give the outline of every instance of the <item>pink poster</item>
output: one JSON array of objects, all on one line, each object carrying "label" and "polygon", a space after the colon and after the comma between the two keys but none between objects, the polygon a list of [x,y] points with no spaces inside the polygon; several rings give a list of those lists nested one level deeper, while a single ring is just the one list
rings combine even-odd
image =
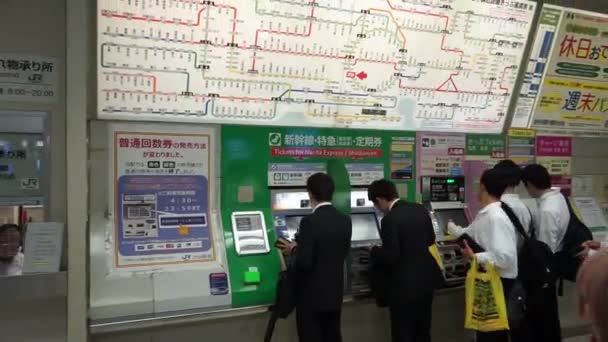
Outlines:
[{"label": "pink poster", "polygon": [[556,176],[571,174],[572,154],[572,137],[560,136],[538,136],[536,142],[536,158],[537,162],[547,168],[550,174]]},{"label": "pink poster", "polygon": [[562,157],[572,157],[572,137],[556,136],[538,136],[536,142],[536,155],[539,156]]},{"label": "pink poster", "polygon": [[471,160],[466,160],[463,165],[463,174],[465,177],[465,201],[469,210],[471,217],[475,217],[481,208],[481,205],[479,201],[479,189],[480,179],[484,171],[488,169],[489,165],[485,161]]}]

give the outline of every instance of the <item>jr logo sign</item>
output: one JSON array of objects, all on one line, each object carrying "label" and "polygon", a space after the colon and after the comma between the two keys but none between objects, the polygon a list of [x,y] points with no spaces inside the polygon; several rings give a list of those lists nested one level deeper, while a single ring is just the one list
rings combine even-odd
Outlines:
[{"label": "jr logo sign", "polygon": [[281,146],[282,142],[282,134],[280,133],[269,133],[269,136],[268,141],[270,146]]},{"label": "jr logo sign", "polygon": [[38,190],[39,188],[39,179],[37,178],[23,178],[25,179],[21,179],[21,188],[25,190]]}]

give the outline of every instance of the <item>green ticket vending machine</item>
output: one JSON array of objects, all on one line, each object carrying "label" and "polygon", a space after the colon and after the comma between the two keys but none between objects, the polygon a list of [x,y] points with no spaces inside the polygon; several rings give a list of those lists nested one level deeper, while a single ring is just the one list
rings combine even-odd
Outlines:
[{"label": "green ticket vending machine", "polygon": [[[233,126],[223,126],[222,131],[221,194],[222,216],[230,274],[233,306],[238,307],[268,304],[274,300],[275,287],[281,264],[279,254],[274,244],[279,234],[293,239],[302,216],[310,214],[311,210],[305,186],[306,178],[317,172],[326,172],[334,178],[336,188],[333,203],[342,213],[356,215],[353,220],[354,237],[360,236],[362,240],[377,243],[378,235],[366,233],[370,228],[377,233],[378,221],[369,202],[365,200],[366,186],[377,178],[389,178],[397,183],[402,197],[412,200],[416,197],[413,170],[415,134],[409,133],[361,130],[309,128]],[[347,288],[352,289],[352,258],[347,268],[349,274]]]},{"label": "green ticket vending machine", "polygon": [[384,167],[384,163],[350,163],[346,165],[349,176],[349,182],[351,187],[350,196],[350,202],[352,229],[351,247],[348,268],[348,293],[354,296],[367,296],[370,292],[369,270],[370,266],[370,247],[381,244],[380,229],[380,222],[381,218],[376,211],[373,204],[368,198],[368,186],[374,181],[385,177]]}]

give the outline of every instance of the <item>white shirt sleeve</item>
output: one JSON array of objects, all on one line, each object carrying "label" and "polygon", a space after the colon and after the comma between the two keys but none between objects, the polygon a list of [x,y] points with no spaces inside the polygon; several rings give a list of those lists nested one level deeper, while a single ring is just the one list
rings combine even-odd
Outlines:
[{"label": "white shirt sleeve", "polygon": [[463,235],[470,229],[470,226],[465,228],[459,226],[452,222],[449,222],[447,226],[448,231],[450,235],[456,239],[460,238]]},{"label": "white shirt sleeve", "polygon": [[[470,226],[464,228],[455,224],[452,222],[448,223],[448,231],[450,235],[457,239],[458,238],[465,234],[467,234],[472,238],[478,243],[483,243],[483,241],[478,241],[479,237],[475,236],[475,223],[478,221],[474,221]],[[485,252],[477,253],[476,256],[480,263],[490,263],[494,265],[496,264],[495,258],[492,252]]]},{"label": "white shirt sleeve", "polygon": [[539,216],[537,232],[537,238],[549,246],[553,253],[556,253],[558,249],[560,244],[559,237],[559,231],[557,219],[556,215],[548,211],[539,211]]},{"label": "white shirt sleeve", "polygon": [[476,256],[480,263],[489,263],[503,270],[512,269],[517,263],[517,254],[516,241],[513,240],[513,236],[509,236],[508,232],[514,228],[499,219],[491,218],[489,223],[486,228],[486,232],[483,243],[486,251],[481,253],[477,253]]},{"label": "white shirt sleeve", "polygon": [[0,264],[0,276],[17,276],[22,275],[23,264],[24,262],[24,257],[23,253],[19,252],[13,259],[9,264]]}]

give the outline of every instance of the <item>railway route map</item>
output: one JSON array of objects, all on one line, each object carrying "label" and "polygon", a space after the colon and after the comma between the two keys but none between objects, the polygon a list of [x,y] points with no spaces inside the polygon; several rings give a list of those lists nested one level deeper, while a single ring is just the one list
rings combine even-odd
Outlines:
[{"label": "railway route map", "polygon": [[98,0],[98,114],[101,119],[115,119],[301,126],[309,126],[494,133],[502,130],[533,18],[536,3],[523,0],[134,0]]}]

